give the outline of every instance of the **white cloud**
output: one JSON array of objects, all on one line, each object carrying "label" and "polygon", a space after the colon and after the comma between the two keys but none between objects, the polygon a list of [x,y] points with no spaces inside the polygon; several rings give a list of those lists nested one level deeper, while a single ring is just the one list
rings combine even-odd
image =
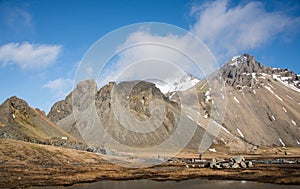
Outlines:
[{"label": "white cloud", "polygon": [[[270,42],[276,39],[282,39],[300,25],[300,17],[296,18],[287,16],[284,12],[270,12],[266,10],[262,2],[252,1],[230,7],[228,1],[218,0],[216,1],[210,1],[200,6],[193,6],[191,10],[191,15],[195,17],[195,23],[190,27],[189,31],[203,41],[209,48],[216,57],[219,65],[223,64],[231,57],[248,51],[252,49],[257,49]],[[216,70],[216,65],[213,65],[214,60],[207,59],[209,53],[201,43],[187,33],[181,35],[171,34],[175,30],[170,28],[170,35],[166,31],[165,35],[153,33],[146,25],[139,28],[134,32],[128,34],[125,42],[117,48],[118,57],[114,66],[108,67],[107,75],[102,76],[98,81],[99,86],[105,84],[109,81],[116,81],[142,79],[153,76],[154,78],[166,81],[174,79],[180,72],[177,68],[199,77],[198,66],[194,67],[192,62],[187,59],[183,53],[176,51],[178,49],[199,60],[202,77]],[[168,30],[166,26],[161,26],[161,30]],[[87,70],[85,75],[89,75],[91,70]]]},{"label": "white cloud", "polygon": [[[196,76],[201,77],[214,71],[217,66],[214,62],[214,60],[206,47],[201,42],[196,40],[190,34],[186,33],[183,35],[176,35],[170,34],[165,36],[152,33],[145,27],[138,31],[130,34],[124,43],[116,49],[116,53],[118,53],[118,58],[113,67],[108,67],[109,71],[105,72],[109,75],[101,79],[102,82],[98,82],[100,87],[101,86],[109,81],[139,80],[152,79],[156,79],[168,82],[172,81],[184,72],[192,73]],[[194,59],[200,66],[195,64],[190,58]],[[170,29],[167,25],[165,29]]]},{"label": "white cloud", "polygon": [[191,32],[195,34],[204,41],[216,56],[218,56],[218,60],[224,61],[224,57],[226,59],[237,54],[248,50],[257,48],[269,42],[296,25],[300,24],[300,18],[293,18],[289,17],[282,12],[270,12],[266,11],[263,3],[255,1],[242,5],[238,5],[230,8],[228,1],[219,0],[217,1],[212,1],[200,6],[194,6],[191,10],[192,15],[196,16],[196,22],[191,28]]},{"label": "white cloud", "polygon": [[38,44],[32,44],[28,42],[23,42],[22,44],[18,43],[10,43],[0,46],[0,63],[5,66],[7,64],[14,64],[19,66],[23,69],[33,69],[44,68],[56,62],[57,59],[62,49],[62,46],[58,45]]},{"label": "white cloud", "polygon": [[49,81],[43,85],[44,88],[48,88],[49,89],[53,92],[55,93],[55,98],[63,98],[72,90],[73,84],[73,80],[69,79],[66,79],[60,78],[55,80]]}]

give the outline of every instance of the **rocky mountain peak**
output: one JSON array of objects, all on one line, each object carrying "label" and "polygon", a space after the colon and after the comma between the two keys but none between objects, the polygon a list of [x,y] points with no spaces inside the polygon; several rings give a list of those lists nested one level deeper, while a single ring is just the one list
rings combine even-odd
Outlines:
[{"label": "rocky mountain peak", "polygon": [[294,86],[299,88],[299,79],[297,75],[293,72],[287,69],[274,68],[265,66],[260,63],[261,62],[256,61],[254,56],[247,54],[241,54],[243,55],[233,57],[221,68],[219,73],[221,74],[227,84],[235,87],[239,86],[243,86],[254,87],[260,84],[256,78],[256,77],[260,77],[265,78],[266,76],[269,78],[275,78]]},{"label": "rocky mountain peak", "polygon": [[0,105],[0,138],[6,138],[25,141],[30,142],[60,146],[64,146],[74,148],[84,148],[81,144],[77,146],[76,141],[74,137],[67,133],[55,124],[46,118],[45,112],[35,108],[30,107],[28,103],[22,99],[15,96],[8,99]]},{"label": "rocky mountain peak", "polygon": [[25,111],[29,109],[29,107],[28,103],[21,99],[15,96],[12,97],[6,100],[6,104],[7,103],[12,107],[15,109],[17,109],[21,111]]},{"label": "rocky mountain peak", "polygon": [[1,105],[0,112],[0,119],[3,125],[7,125],[11,124],[18,114],[19,115],[25,118],[26,118],[33,112],[40,115],[44,117],[46,117],[44,112],[38,109],[34,109],[30,107],[28,103],[22,99],[21,99],[16,96],[13,96],[9,98]]},{"label": "rocky mountain peak", "polygon": [[239,56],[234,57],[226,63],[230,66],[234,67],[240,71],[242,73],[256,73],[260,72],[264,70],[264,66],[260,63],[256,61],[254,56],[248,54],[244,54]]}]

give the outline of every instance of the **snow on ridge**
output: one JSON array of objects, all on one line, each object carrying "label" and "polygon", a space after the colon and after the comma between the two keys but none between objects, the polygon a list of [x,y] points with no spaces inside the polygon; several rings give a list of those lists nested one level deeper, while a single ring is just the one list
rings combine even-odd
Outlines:
[{"label": "snow on ridge", "polygon": [[242,75],[250,76],[251,74],[252,73],[243,72]]},{"label": "snow on ridge", "polygon": [[173,92],[169,97],[170,100],[176,93],[177,92]]},{"label": "snow on ridge", "polygon": [[279,140],[282,146],[285,147],[285,143],[283,142],[281,138],[279,138]]},{"label": "snow on ridge", "polygon": [[274,94],[273,90],[268,86],[263,86],[268,90],[273,94]]},{"label": "snow on ridge", "polygon": [[209,148],[208,150],[212,152],[217,152],[215,148]]},{"label": "snow on ridge", "polygon": [[297,126],[296,122],[293,120],[291,120],[293,124],[293,125]]},{"label": "snow on ridge", "polygon": [[242,138],[244,138],[244,137],[243,133],[238,129],[240,128],[237,128],[237,132],[239,133]]},{"label": "snow on ridge", "polygon": [[231,58],[231,61],[235,61],[241,56],[235,56]]},{"label": "snow on ridge", "polygon": [[236,96],[234,96],[234,100],[238,103],[240,103],[238,99],[237,100]]},{"label": "snow on ridge", "polygon": [[204,96],[206,97],[205,102],[209,102],[207,101],[211,100],[210,91],[208,90],[206,91]]},{"label": "snow on ridge", "polygon": [[274,115],[271,116],[274,121],[276,120]]},{"label": "snow on ridge", "polygon": [[282,107],[283,110],[286,114],[287,112],[287,111],[285,107]]},{"label": "snow on ridge", "polygon": [[189,115],[186,116],[193,121],[194,121],[192,117]]},{"label": "snow on ridge", "polygon": [[275,89],[274,85],[273,87],[269,82],[268,84],[271,88]]},{"label": "snow on ridge", "polygon": [[220,124],[218,123],[214,120],[213,119],[213,123],[220,127],[221,128],[227,133],[233,136],[230,132],[229,130],[228,130]]},{"label": "snow on ridge", "polygon": [[296,139],[297,144],[300,145],[300,142]]},{"label": "snow on ridge", "polygon": [[162,85],[155,83],[156,87],[159,88],[162,93],[165,94],[173,90],[172,87],[171,87],[168,85]]},{"label": "snow on ridge", "polygon": [[256,73],[254,72],[252,73],[250,74],[252,74],[252,78],[256,81],[258,81],[256,77]]},{"label": "snow on ridge", "polygon": [[190,81],[192,85],[195,85],[201,80],[197,79],[193,79]]},{"label": "snow on ridge", "polygon": [[296,87],[292,84],[289,84],[288,81],[282,80],[283,79],[278,79],[278,81],[287,87],[300,93],[300,89]]},{"label": "snow on ridge", "polygon": [[221,138],[221,142],[222,140],[224,144],[228,144],[227,143],[224,138]]},{"label": "snow on ridge", "polygon": [[285,96],[292,100],[294,99],[288,95]]},{"label": "snow on ridge", "polygon": [[161,83],[153,81],[155,83],[156,87],[160,89],[161,92],[165,94],[169,92],[180,91],[184,91],[190,89],[200,82],[201,81],[197,78],[196,78],[190,74],[186,73],[187,72],[182,72],[178,77],[171,79],[173,78],[170,78],[166,79],[165,83]]},{"label": "snow on ridge", "polygon": [[274,93],[274,91],[268,86],[263,86],[269,91],[277,98],[281,101],[283,101],[283,99],[281,97]]},{"label": "snow on ridge", "polygon": [[274,95],[281,101],[283,101],[283,99],[276,94]]}]

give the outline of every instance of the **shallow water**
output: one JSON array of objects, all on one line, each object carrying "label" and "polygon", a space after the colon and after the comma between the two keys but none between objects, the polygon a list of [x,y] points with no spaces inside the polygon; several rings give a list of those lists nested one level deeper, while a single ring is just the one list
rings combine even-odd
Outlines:
[{"label": "shallow water", "polygon": [[[162,182],[145,179],[140,180],[136,180],[116,181],[112,181],[106,180],[92,183],[78,184],[72,186],[64,187],[63,186],[59,187],[58,186],[52,187],[46,187],[52,189],[62,188],[71,189],[183,189],[181,188],[190,189],[199,189],[203,188],[222,189],[253,189],[253,188],[258,189],[286,189],[284,188],[291,189],[299,189],[300,187],[299,185],[281,185],[246,181],[239,181],[217,180],[197,179],[193,179],[176,182],[177,181],[164,181]],[[32,189],[41,189],[45,187],[32,187]]]}]

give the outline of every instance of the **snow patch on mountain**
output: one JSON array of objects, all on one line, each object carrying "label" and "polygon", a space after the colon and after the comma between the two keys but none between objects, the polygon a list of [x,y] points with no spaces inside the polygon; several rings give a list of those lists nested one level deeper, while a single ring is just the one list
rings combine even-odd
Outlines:
[{"label": "snow patch on mountain", "polygon": [[287,111],[285,107],[282,107],[283,110],[286,114],[287,112]]},{"label": "snow patch on mountain", "polygon": [[240,103],[238,99],[237,100],[236,96],[234,96],[234,100],[238,103]]},{"label": "snow patch on mountain", "polygon": [[286,146],[282,139],[280,137],[279,140],[282,146],[285,147]]},{"label": "snow patch on mountain", "polygon": [[215,152],[213,153],[217,152],[215,148],[211,148],[207,149],[211,152]]},{"label": "snow patch on mountain", "polygon": [[288,95],[285,96],[292,100],[294,99]]},{"label": "snow patch on mountain", "polygon": [[244,134],[241,132],[239,128],[237,128],[237,132],[238,132],[240,136],[244,138]]},{"label": "snow patch on mountain", "polygon": [[217,122],[214,120],[213,119],[213,123],[220,127],[222,129],[227,133],[232,136],[233,136],[230,131]]},{"label": "snow patch on mountain", "polygon": [[164,83],[155,81],[152,81],[155,83],[156,87],[160,89],[162,93],[166,94],[167,93],[177,91],[184,91],[189,89],[196,85],[200,80],[192,75],[188,73],[184,72],[182,72],[178,77],[174,79],[174,78],[166,80]]}]

